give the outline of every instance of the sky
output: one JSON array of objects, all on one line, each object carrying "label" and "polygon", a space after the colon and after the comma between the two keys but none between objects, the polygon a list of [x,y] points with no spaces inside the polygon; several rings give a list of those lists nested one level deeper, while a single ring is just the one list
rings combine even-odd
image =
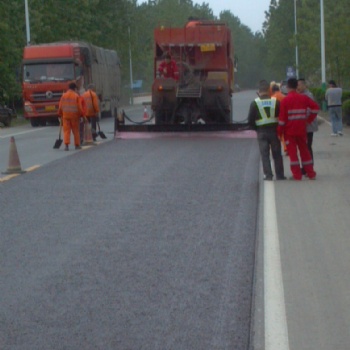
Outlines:
[{"label": "sky", "polygon": [[201,1],[195,0],[192,2],[200,4],[204,3],[208,3],[210,8],[212,9],[215,16],[219,16],[220,12],[225,10],[229,10],[232,14],[240,19],[241,23],[249,27],[254,34],[257,31],[261,31],[263,23],[265,19],[265,11],[268,11],[270,3],[270,0],[205,0]]}]

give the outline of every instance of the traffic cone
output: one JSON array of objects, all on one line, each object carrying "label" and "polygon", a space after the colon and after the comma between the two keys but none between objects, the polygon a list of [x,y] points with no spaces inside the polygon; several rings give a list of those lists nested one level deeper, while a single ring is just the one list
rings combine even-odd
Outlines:
[{"label": "traffic cone", "polygon": [[144,109],[143,120],[148,120],[149,118],[148,113],[146,105]]},{"label": "traffic cone", "polygon": [[19,174],[27,172],[21,169],[21,166],[16,146],[14,137],[12,136],[10,139],[9,157],[9,161],[7,170],[6,172],[2,172],[2,174]]},{"label": "traffic cone", "polygon": [[83,145],[96,145],[93,139],[92,135],[92,131],[91,126],[88,122],[84,122],[84,134]]}]

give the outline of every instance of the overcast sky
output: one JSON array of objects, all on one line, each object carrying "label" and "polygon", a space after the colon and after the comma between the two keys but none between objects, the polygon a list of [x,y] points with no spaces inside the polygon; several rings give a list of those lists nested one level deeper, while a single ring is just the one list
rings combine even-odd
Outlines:
[{"label": "overcast sky", "polygon": [[203,2],[208,3],[210,8],[213,10],[215,16],[218,16],[220,12],[225,10],[229,10],[232,14],[240,19],[241,23],[247,26],[251,29],[253,33],[257,31],[261,31],[263,23],[265,19],[265,11],[268,11],[270,3],[270,0],[209,0],[203,1],[193,0],[194,3],[202,4]]}]

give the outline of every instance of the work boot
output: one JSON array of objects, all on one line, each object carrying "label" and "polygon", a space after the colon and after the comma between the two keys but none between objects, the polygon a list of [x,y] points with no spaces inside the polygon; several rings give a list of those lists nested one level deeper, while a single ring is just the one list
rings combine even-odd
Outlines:
[{"label": "work boot", "polygon": [[75,148],[77,150],[81,149],[83,148],[79,145],[76,145]]},{"label": "work boot", "polygon": [[70,146],[66,145],[64,150],[67,151],[69,151],[69,147]]}]

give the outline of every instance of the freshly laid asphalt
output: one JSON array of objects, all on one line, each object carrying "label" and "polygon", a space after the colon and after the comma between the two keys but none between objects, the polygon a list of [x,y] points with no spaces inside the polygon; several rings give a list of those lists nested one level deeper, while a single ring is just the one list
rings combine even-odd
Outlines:
[{"label": "freshly laid asphalt", "polygon": [[186,137],[170,136],[152,139],[114,140],[50,163],[37,170],[0,184],[1,211],[0,272],[0,349],[50,349],[191,350],[248,349],[249,345],[255,256],[256,223],[259,193],[259,153],[255,139],[193,136]]}]

